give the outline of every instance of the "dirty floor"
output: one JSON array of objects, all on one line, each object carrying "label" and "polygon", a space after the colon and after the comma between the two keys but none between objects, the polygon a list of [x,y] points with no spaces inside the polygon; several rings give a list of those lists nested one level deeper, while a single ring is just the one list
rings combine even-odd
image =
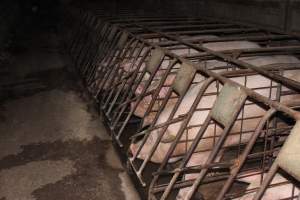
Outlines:
[{"label": "dirty floor", "polygon": [[39,33],[32,33],[21,39],[11,51],[11,56],[6,64],[1,65],[0,71],[1,77],[0,86],[0,200],[105,200],[120,200],[124,199],[135,200],[139,199],[111,144],[110,138],[105,130],[89,96],[85,92],[67,57],[63,55],[59,37],[54,33]]}]

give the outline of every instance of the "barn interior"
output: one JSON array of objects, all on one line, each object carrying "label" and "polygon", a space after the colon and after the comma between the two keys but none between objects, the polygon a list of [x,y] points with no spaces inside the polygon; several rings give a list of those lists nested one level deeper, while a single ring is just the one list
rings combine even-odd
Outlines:
[{"label": "barn interior", "polygon": [[131,0],[127,1],[115,0],[106,1],[94,0],[1,0],[0,8],[0,200],[100,200],[228,200],[300,200],[300,98],[300,1],[294,0],[172,0]]}]

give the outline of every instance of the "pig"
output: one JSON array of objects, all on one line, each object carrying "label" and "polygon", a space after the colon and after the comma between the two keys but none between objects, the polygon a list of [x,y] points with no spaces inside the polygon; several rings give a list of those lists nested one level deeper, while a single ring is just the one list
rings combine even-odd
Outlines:
[{"label": "pig", "polygon": [[[227,42],[207,43],[203,45],[203,46],[212,50],[218,51],[222,51],[230,49],[231,50],[247,49],[254,48],[259,48],[260,46],[252,42],[244,41],[235,41],[231,42]],[[135,112],[135,115],[139,117],[143,117],[147,107],[147,104],[149,104],[152,98],[150,96],[143,99],[143,100]],[[169,50],[173,53],[181,56],[195,53],[199,53],[198,51],[190,49],[188,49],[184,46],[181,46],[181,49],[179,49]],[[215,60],[211,60],[209,61],[203,62],[202,65],[204,65],[209,69],[213,67],[219,67],[227,65],[223,62]],[[202,36],[189,36],[188,39],[215,39],[219,37],[212,35],[204,35]],[[171,84],[175,78],[174,74],[167,78],[166,84]],[[160,97],[163,98],[167,92],[168,88],[163,88]],[[136,95],[139,95],[139,91],[142,91],[143,87],[142,83],[139,89],[136,93]],[[156,77],[160,77],[164,74],[160,74]],[[182,36],[183,40],[184,39],[188,36]],[[167,67],[168,63],[165,63],[165,67]],[[149,122],[153,122],[149,119],[148,118]],[[157,88],[152,86],[151,88]],[[149,124],[148,122],[147,125]]]},{"label": "pig", "polygon": [[[132,54],[131,53],[131,51],[127,52],[124,59],[120,60],[120,58],[117,59],[115,58],[109,63],[110,58],[105,58],[98,66],[95,77],[96,81],[95,85],[99,86],[102,81],[103,77],[103,75],[110,71],[112,69],[116,67],[118,68],[116,72],[114,73],[110,73],[108,78],[106,79],[109,80],[113,80],[117,77],[123,77],[127,74],[134,71],[136,68],[141,59],[141,55],[143,55],[147,52],[145,47],[140,53],[140,55],[137,59],[133,66],[132,64],[135,56],[137,56],[140,50],[140,48],[136,48]],[[112,86],[113,82],[109,81],[107,81],[104,85],[102,89],[105,90],[109,89]],[[129,54],[134,57],[129,57],[132,59],[128,59]],[[141,67],[143,69],[145,65],[144,62]],[[132,43],[131,48],[135,47]],[[104,69],[104,73],[103,72],[103,67]],[[126,73],[121,73],[121,72],[125,72]],[[123,76],[120,75],[123,74]]]},{"label": "pig", "polygon": [[[202,85],[203,84],[199,84],[199,85],[192,88],[191,89],[186,96],[181,104],[182,105],[180,110],[182,110],[183,111],[179,113],[183,113],[185,112],[190,108],[189,104],[191,104],[188,102],[193,102],[196,97],[196,95],[200,89]],[[245,48],[251,48],[260,47],[254,43],[249,42],[245,41],[240,41],[240,44],[236,41],[232,42],[227,42],[227,48],[229,49],[234,48],[232,49]],[[166,108],[159,118],[157,124],[163,123],[167,118],[167,117],[170,113],[175,103],[172,99],[170,103],[166,106]],[[138,106],[134,114],[140,117],[142,117],[146,110],[148,104],[146,103],[151,101],[151,97],[146,101],[142,101]],[[210,48],[213,50],[224,50],[226,45],[222,41],[220,45],[216,45],[221,42],[216,43],[209,43],[205,44],[205,47]],[[212,61],[208,61],[209,68],[213,67],[217,65],[222,66],[224,66],[224,63],[219,61],[213,60]],[[148,119],[147,124],[151,123],[156,113],[152,113],[152,118]],[[213,102],[214,98],[212,99],[207,99],[207,102]],[[136,149],[135,146],[132,146],[132,150]],[[149,144],[144,146],[149,146],[151,149],[151,145]],[[165,154],[161,154],[162,158]],[[154,158],[151,160],[156,160],[154,155]],[[159,158],[157,162],[161,162]],[[144,151],[147,152],[147,150]]]},{"label": "pig", "polygon": [[[146,111],[152,99],[152,95],[147,95],[149,96],[144,97],[134,111],[135,116],[143,118]],[[173,47],[169,50],[172,52],[178,55],[184,55],[188,53],[197,52],[197,51],[186,48],[186,46],[177,46],[178,49],[172,49]],[[155,78],[158,79],[157,81],[153,81],[147,91],[155,90],[159,84],[159,80],[163,75],[164,71],[160,71],[156,74]],[[142,126],[144,127],[152,123],[153,120],[156,114],[157,113],[153,112],[152,113],[144,118],[143,124]],[[206,39],[214,39],[219,37],[212,35],[201,35],[199,36],[189,36],[189,39],[197,39],[201,40]],[[142,90],[144,89],[145,85],[144,83],[148,80],[149,76],[150,75],[145,75],[144,82],[140,83],[135,93],[136,96],[140,95]],[[169,85],[173,82],[175,78],[175,74],[169,74],[165,83],[165,85]],[[168,90],[168,87],[164,87],[160,90],[159,94],[159,98],[164,98]],[[165,68],[169,65],[169,61],[165,60],[162,64],[161,68]],[[135,108],[136,102],[132,102],[131,104],[131,108]],[[182,38],[188,37],[186,36],[182,36]],[[159,105],[155,105],[156,107]]]},{"label": "pig", "polygon": [[[182,122],[178,122],[169,126],[152,159],[153,162],[160,163],[170,145],[169,141],[176,136]],[[188,112],[198,93],[203,83],[198,83],[189,89],[189,90],[183,99],[174,117],[175,118]],[[247,88],[270,87],[270,80],[259,75],[255,75],[248,78],[247,84]],[[151,139],[148,139],[142,149],[141,153],[139,154],[139,158],[143,159],[144,156],[148,154],[158,136],[160,130],[155,130],[151,132]],[[249,105],[244,107],[244,117],[251,117],[263,115],[265,111],[260,107],[253,105]],[[203,123],[206,118],[209,111],[196,111],[190,121],[189,125],[194,125]],[[265,62],[262,64],[271,64],[273,58],[276,63],[279,60],[293,61],[297,63],[300,63],[298,59],[292,56],[268,56],[264,58],[260,57],[256,59],[261,60],[271,59],[269,62]],[[198,108],[211,108],[217,96],[204,96],[198,105]],[[166,122],[172,110],[174,105],[168,105],[163,111],[157,120],[156,125]],[[213,138],[201,140],[198,146],[198,150],[204,150],[212,148],[213,144]],[[290,71],[285,71],[283,76],[300,82],[300,70],[292,70]],[[243,131],[250,130],[254,130],[260,118],[245,121],[244,127]],[[235,136],[229,136],[225,144],[228,146],[238,144],[240,138]],[[193,139],[200,128],[199,127],[189,130],[188,135],[189,139]],[[214,134],[214,126],[210,125],[206,131],[204,137],[211,136]],[[269,89],[259,89],[255,91],[269,98]],[[239,132],[240,124],[236,122],[232,128],[232,132]],[[177,154],[184,153],[179,149],[183,149],[186,144],[182,143],[177,146]],[[207,93],[216,92],[215,85],[212,85],[207,88]],[[281,100],[286,101],[292,98],[299,98],[298,94],[293,96],[284,96]],[[241,84],[244,84],[243,79],[239,77],[231,79]],[[139,143],[131,144],[131,148],[134,154]],[[276,89],[274,88],[271,94],[271,98],[275,99],[276,95]],[[247,142],[250,134],[243,137],[241,142]],[[246,61],[250,63],[258,61],[253,59]],[[217,129],[217,135],[220,134],[220,129]],[[185,134],[182,138],[186,138]]]},{"label": "pig", "polygon": [[[160,163],[164,158],[170,144],[169,142],[174,138],[181,124],[177,123],[169,126],[163,138],[163,140],[159,145],[151,160],[153,162]],[[290,56],[275,56],[271,57],[264,57],[245,59],[249,63],[257,62],[262,60],[264,65],[276,63],[292,63],[290,62],[299,63],[300,61],[294,57]],[[187,112],[190,108],[191,104],[195,99],[197,94],[201,88],[201,84],[198,84],[190,89],[186,96],[184,98],[176,114],[178,116]],[[151,149],[160,131],[158,130],[152,132],[150,136],[139,155],[139,158],[143,159]],[[248,87],[253,88],[268,86],[269,80],[258,75],[253,77],[253,79],[248,79]],[[254,106],[248,106],[248,108],[245,107],[245,117],[264,115],[264,110]],[[189,164],[197,163],[198,165],[204,163],[209,155],[210,151],[203,153],[199,153],[195,156],[192,157]],[[190,121],[190,125],[198,124],[204,121],[208,113],[208,112],[195,113]],[[198,145],[197,150],[202,150],[211,149],[213,146],[213,139],[202,139]],[[299,70],[285,71],[284,76],[297,81],[300,81],[300,74]],[[210,96],[208,97],[204,97],[200,103],[200,107],[211,107],[215,99],[215,96]],[[236,136],[233,135],[228,137],[225,142],[225,146],[229,146],[240,143],[240,139],[238,135]],[[244,124],[244,130],[254,130],[260,118],[251,120]],[[170,109],[166,109],[160,116],[156,124],[164,123],[172,110],[170,106]],[[181,143],[176,148],[173,154],[175,156],[184,153],[187,144]],[[205,133],[204,137],[210,136],[214,133],[213,126],[209,126]],[[193,130],[189,131],[189,139],[193,138],[200,128],[198,128]],[[179,191],[178,199],[180,199],[189,188],[184,188]],[[241,143],[246,143],[249,139],[250,133],[241,139]],[[269,95],[267,89],[256,91],[265,96]],[[234,124],[232,133],[239,131],[239,124]],[[299,94],[295,96],[288,96],[282,99],[287,100],[290,98],[299,98]],[[132,152],[136,151],[137,148],[134,143],[131,147]],[[216,90],[210,86],[207,92],[212,92]],[[189,179],[193,178],[193,174],[185,176],[185,178]],[[242,83],[238,78],[235,81]],[[271,96],[276,96],[275,92]],[[218,136],[218,129],[217,134]]]},{"label": "pig", "polygon": [[[224,43],[225,42],[212,43],[208,43],[204,44],[205,47],[210,49],[213,50],[217,50],[221,51],[227,49],[224,47],[235,50],[249,48],[259,48],[259,45],[256,44],[251,42],[245,41],[232,41],[234,42],[230,42]],[[139,117],[144,117],[144,115],[152,98],[151,96],[146,96],[140,103],[137,108],[134,112],[135,115]],[[209,69],[213,67],[220,66],[225,66],[224,62],[214,60],[205,62],[205,66]],[[188,49],[182,47],[182,49],[169,50],[172,52],[178,55],[185,55],[189,53],[189,54],[193,53],[190,51],[196,52],[198,51]],[[191,39],[209,39],[218,38],[217,36],[211,35],[204,35],[202,36],[195,36]],[[152,113],[152,115],[148,117],[145,121],[144,126],[149,125],[152,121],[156,113]],[[169,75],[168,80],[167,78],[166,84],[170,84],[174,81],[175,75]],[[160,94],[160,98],[163,98],[167,92],[168,88],[162,88]],[[143,87],[143,84],[140,84],[139,88],[136,92],[136,95],[139,95],[139,91],[142,91]],[[163,64],[166,69],[168,62],[164,63]],[[157,85],[158,84],[153,83],[151,88],[157,88],[152,86]],[[158,78],[162,76],[162,74],[158,74],[157,76]],[[133,102],[131,106],[133,108],[135,104],[135,102]]]},{"label": "pig", "polygon": [[[151,159],[152,162],[157,163],[161,163],[167,152],[180,127],[181,122],[179,122],[169,126]],[[276,55],[278,56],[259,56],[240,59],[246,62],[261,67],[267,65],[287,63],[300,63],[300,62],[296,57],[292,56]],[[179,107],[174,118],[179,116],[188,112],[198,93],[203,84],[201,82],[190,87]],[[237,41],[233,42],[226,42],[215,44],[206,43],[206,47],[215,50],[223,51],[222,50],[245,48],[260,48],[257,44],[245,41]],[[199,153],[190,160],[193,164],[194,160],[199,164],[205,163],[210,152],[209,150],[213,147],[215,141],[211,138],[201,140],[197,147],[197,151],[204,151],[203,153]],[[138,156],[141,159],[145,159],[151,150],[160,133],[161,129],[151,131],[150,135]],[[259,75],[255,75],[248,78],[246,86],[250,88],[266,87],[270,87],[270,80]],[[225,142],[225,146],[229,146],[237,144],[240,142],[245,143],[249,140],[250,134],[246,134],[240,139],[239,135],[229,135]],[[245,106],[244,117],[262,116],[265,112],[263,109],[253,105],[254,106]],[[201,124],[206,118],[209,111],[196,111],[190,121],[189,125]],[[200,108],[211,108],[217,96],[204,96],[197,107]],[[156,125],[166,122],[174,106],[175,105],[168,105],[163,111],[157,120]],[[180,143],[176,146],[173,156],[181,155],[185,153],[185,150],[189,148],[190,142]],[[244,123],[243,131],[250,130],[254,130],[260,118],[248,120]],[[295,70],[291,71],[285,71],[283,75],[288,78],[298,81],[300,81],[300,74],[299,70]],[[207,69],[220,66],[226,66],[222,61],[210,60],[205,62]],[[181,140],[183,140],[187,137],[192,140],[201,127],[197,127],[192,129],[185,133]],[[268,89],[255,90],[262,95],[275,99],[276,95],[276,89],[272,90],[271,95]],[[133,155],[135,155],[141,143],[139,142],[131,144],[130,149]],[[210,125],[205,132],[204,137],[213,136],[214,132],[214,126]],[[240,124],[235,123],[232,128],[232,132],[240,132]],[[185,197],[184,193],[189,189],[186,188],[179,191],[178,199]],[[244,77],[231,78],[244,86]],[[215,85],[210,85],[207,90],[207,93],[216,92]],[[299,98],[300,96],[296,95],[297,96],[287,96],[282,99],[282,101],[288,100],[291,98]],[[186,175],[185,179],[190,179],[193,175]],[[217,128],[216,135],[220,134],[221,130]]]},{"label": "pig", "polygon": [[[288,189],[291,192],[292,188],[291,184],[287,185],[276,187],[281,191],[277,196],[276,192],[276,188],[272,188],[268,190],[262,200],[283,199],[287,197],[292,193],[288,193]],[[204,164],[208,157],[210,152],[208,151],[205,152],[193,154],[187,166],[192,166],[196,164],[199,165]],[[293,71],[286,71],[284,75],[289,78],[293,80],[300,81],[300,71],[291,70]],[[181,188],[177,197],[177,200],[183,200],[190,188],[183,188],[182,190]],[[224,144],[229,146],[234,144],[238,144],[238,137],[229,137]],[[254,130],[259,121],[259,119],[249,121],[251,122],[244,125],[248,128],[250,127],[252,128],[248,130]],[[274,60],[278,60],[283,61],[286,59],[288,61],[294,60],[295,62],[298,61],[294,58],[290,58],[281,56],[276,56]],[[292,98],[300,98],[300,95],[295,95],[291,96],[286,96],[282,97],[282,102],[287,101]],[[251,200],[254,194],[251,193],[246,195],[241,198],[235,199],[246,200]],[[197,174],[190,174],[183,177],[187,180],[190,180],[196,178]],[[252,109],[252,113],[259,113],[263,116],[264,110],[258,110],[251,106],[250,109]],[[174,154],[178,154],[183,152],[184,146],[178,146]],[[258,182],[254,182],[258,177],[254,177],[253,180],[247,180],[246,178],[240,181],[245,181],[249,183],[254,184]],[[248,141],[249,137],[244,137],[241,142],[244,143]],[[202,140],[199,145],[204,145],[204,143],[208,144],[206,140]],[[261,94],[267,96],[267,94],[260,91],[257,91]],[[244,116],[250,116],[249,112]],[[274,180],[281,178],[279,177],[275,177]],[[263,82],[259,81],[257,82],[260,84]],[[219,155],[222,155],[222,152],[219,152]],[[218,157],[215,161],[218,162]],[[268,64],[266,61],[264,64]],[[256,78],[260,78],[257,75]],[[168,149],[166,146],[164,149]],[[179,149],[183,149],[180,151]],[[261,59],[263,58],[258,58]],[[146,152],[141,152],[144,153]]]},{"label": "pig", "polygon": [[[170,146],[170,141],[175,138],[181,124],[180,122],[169,126],[163,138],[151,159],[152,162],[161,163]],[[262,66],[281,63],[300,63],[300,62],[295,56],[285,56],[280,55],[276,56],[264,56],[247,58],[243,58],[244,61],[257,66]],[[191,104],[195,99],[202,85],[201,83],[200,83],[190,88],[180,105],[178,110],[175,115],[175,118],[180,115],[187,113],[191,106]],[[248,79],[246,86],[250,88],[267,87],[270,85],[270,80],[259,75],[256,75]],[[151,149],[158,136],[160,130],[153,130],[145,145],[143,146],[142,150],[138,156],[140,159],[144,159]],[[244,108],[245,110],[244,117],[259,116],[264,114],[264,110],[256,106],[248,106]],[[227,138],[225,142],[225,146],[229,146],[240,143],[238,142],[246,143],[249,139],[250,134],[242,137],[241,142],[238,134],[237,136],[232,135]],[[189,124],[190,125],[201,124],[205,119],[209,111],[203,111],[201,112],[195,112]],[[206,96],[208,97],[203,97],[198,106],[198,108],[211,108],[216,96]],[[202,139],[198,145],[196,150],[208,150],[212,148],[214,144],[212,139]],[[300,74],[299,70],[293,70],[291,71],[285,71],[283,75],[288,78],[292,79],[296,81],[300,81]],[[206,161],[210,151],[203,153],[199,153],[189,161],[193,163],[193,159],[199,164],[203,163]],[[190,145],[190,143],[179,143],[177,146],[172,156],[183,154]],[[162,112],[156,124],[160,124],[166,121],[172,110],[172,106],[170,106]],[[254,130],[259,120],[259,118],[247,121],[244,125],[244,130]],[[268,89],[261,89],[256,91],[265,96],[272,98],[276,97],[276,88],[270,95]],[[209,126],[203,137],[212,136],[214,135],[213,126]],[[193,139],[201,127],[189,131],[188,135],[189,139]],[[134,156],[138,148],[139,144],[131,144],[131,150]],[[299,98],[299,95],[295,95],[291,96],[282,97],[282,101],[286,101],[292,98]],[[232,132],[239,132],[240,124],[235,123],[232,129]],[[188,188],[186,188],[179,191],[178,199],[183,197]],[[239,78],[231,78],[237,82],[243,85],[243,78],[237,77]],[[207,90],[208,93],[217,91],[211,84]],[[193,176],[192,174],[185,177],[185,178],[189,179]],[[218,128],[216,135],[220,134],[220,130]],[[184,134],[183,139],[187,136]]]},{"label": "pig", "polygon": [[[282,176],[278,173],[276,173],[270,185],[274,185],[266,190],[261,200],[275,200],[288,199],[292,196],[293,192],[293,187],[295,186],[291,183],[289,183],[287,179]],[[253,174],[248,174],[244,175],[244,178],[238,178],[237,180],[244,183],[248,184],[247,188],[246,189],[245,194],[240,197],[235,198],[232,200],[253,200],[254,197],[257,190],[257,188],[259,188],[261,184],[262,178],[261,174],[255,174],[251,173]],[[176,198],[176,200],[184,200],[188,193],[190,189],[190,187],[186,187],[188,188],[181,188]],[[201,160],[197,159],[197,155],[190,160],[194,160],[188,164],[191,166],[200,164],[197,161],[201,162]],[[185,175],[185,180],[193,180],[197,178],[197,174],[187,174],[189,175]],[[299,189],[295,187],[294,190],[294,196],[299,195]],[[264,174],[263,177],[266,177],[266,174]],[[275,184],[279,184],[277,185],[275,186]]]},{"label": "pig", "polygon": [[[151,159],[152,162],[161,163],[170,145],[170,141],[175,138],[182,122],[178,122],[169,126],[163,138]],[[262,66],[279,63],[300,63],[300,62],[295,56],[288,56],[279,55],[275,56],[265,56],[246,58],[242,58],[244,61],[257,66]],[[180,104],[174,118],[175,118],[188,112],[198,93],[203,84],[200,82],[190,88]],[[260,75],[255,75],[248,78],[246,86],[249,88],[270,87],[270,80]],[[160,129],[151,132],[151,136],[146,142],[138,156],[139,159],[144,159],[152,148],[159,134]],[[265,111],[260,107],[253,105],[249,105],[244,107],[244,117],[251,117],[263,115]],[[209,111],[198,111],[193,114],[192,120],[190,120],[189,125],[195,125],[203,123],[206,118]],[[241,142],[239,136],[230,135],[225,142],[225,146],[230,146],[242,142],[244,143],[248,141],[250,134],[245,135],[241,138]],[[204,96],[198,105],[198,108],[211,108],[217,96]],[[166,122],[174,106],[168,105],[160,115],[156,123],[156,125]],[[198,145],[197,150],[205,150],[213,148],[214,140],[211,138],[208,139],[202,139]],[[254,130],[260,118],[245,121],[243,131]],[[300,73],[298,69],[293,71],[285,71],[283,76],[298,81],[300,80]],[[275,99],[276,95],[276,90],[275,87],[269,95],[269,89],[261,89],[255,91],[260,94]],[[189,130],[188,133],[184,134],[183,139],[187,137],[192,140],[201,127],[197,127]],[[182,143],[178,144],[175,150],[174,155],[185,153],[184,152],[186,145],[190,146],[190,141],[188,144]],[[214,132],[214,125],[210,125],[205,132],[204,137],[213,136]],[[139,142],[132,144],[130,148],[134,156],[140,144]],[[232,128],[232,132],[240,132],[240,123],[235,123]],[[244,77],[231,78],[244,86]],[[215,85],[210,85],[207,90],[207,93],[216,92]],[[234,43],[232,48],[238,48],[239,46],[237,41],[232,42],[227,42],[230,44]],[[242,41],[243,44],[248,44],[254,48],[258,46],[246,41]],[[221,46],[227,44],[222,42],[221,41],[219,49],[224,50],[225,48]],[[287,96],[283,98],[284,101],[296,97]],[[221,133],[221,129],[217,127],[217,135]],[[215,44],[210,44],[213,48],[219,46]],[[299,99],[299,95],[295,96]]]},{"label": "pig", "polygon": [[[134,111],[134,115],[139,117],[143,118],[143,123],[142,127],[144,127],[152,123],[153,120],[156,114],[156,112],[152,112],[146,116],[145,115],[146,111],[148,108],[151,102],[153,97],[152,95],[148,95],[141,100]],[[153,81],[153,83],[147,88],[147,92],[153,91],[154,93],[159,84],[159,81]],[[158,98],[165,98],[166,95],[168,91],[168,87],[164,87],[159,91]],[[166,85],[170,85],[173,81],[175,79],[175,75],[173,74],[168,76],[164,84]],[[145,87],[143,83],[139,85],[137,91],[134,93],[137,95],[141,95],[141,93],[144,88]],[[153,107],[153,110],[157,110],[159,107],[159,103],[160,102],[156,101]],[[133,109],[137,102],[132,102],[131,104],[131,108]]]},{"label": "pig", "polygon": [[[280,184],[273,187],[267,188],[261,200],[273,200],[288,199],[292,196],[293,192],[293,187],[294,187],[292,183],[287,183],[289,181],[286,179],[278,173],[276,173],[271,183],[271,185],[278,184]],[[261,178],[262,178],[260,174],[256,174],[258,175],[248,176],[250,177],[240,178],[239,180],[249,183],[249,185],[247,189],[248,191],[255,188],[259,188],[261,184]],[[246,194],[239,198],[234,199],[236,200],[251,200],[255,197],[255,192],[251,192]],[[294,194],[295,195],[299,195],[299,189],[295,187]],[[266,177],[266,174],[264,174],[264,177]],[[280,183],[285,183],[281,185]]]}]

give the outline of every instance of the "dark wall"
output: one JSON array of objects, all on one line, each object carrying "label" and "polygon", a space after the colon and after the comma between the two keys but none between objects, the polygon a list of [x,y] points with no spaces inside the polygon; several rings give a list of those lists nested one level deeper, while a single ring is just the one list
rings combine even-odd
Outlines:
[{"label": "dark wall", "polygon": [[214,16],[231,19],[237,21],[244,22],[266,26],[270,28],[275,28],[284,29],[285,25],[286,15],[285,10],[287,1],[271,0],[273,1],[251,0],[244,1],[236,0],[229,0],[225,1],[215,0],[210,1],[206,1],[205,6],[207,10],[206,11],[207,15]]},{"label": "dark wall", "polygon": [[[165,14],[194,16],[195,17],[204,15],[206,16],[257,25],[283,31],[287,31],[300,33],[300,0],[126,0],[128,1],[120,0],[111,0],[107,1],[95,0],[72,0],[76,2],[80,2],[82,7],[89,2],[93,2],[93,8],[101,9],[108,14],[114,14],[123,13],[128,10],[137,14],[145,14],[158,15]],[[67,2],[71,0],[63,0]]]},{"label": "dark wall", "polygon": [[17,0],[1,0],[0,3],[0,51],[2,51],[9,43],[12,36],[16,31],[17,26],[20,15],[20,8]]},{"label": "dark wall", "polygon": [[23,27],[26,28],[30,29],[39,28],[47,28],[53,26],[54,26],[59,22],[60,12],[62,6],[60,5],[62,4],[60,0],[29,0],[23,1],[25,0],[19,0],[20,5],[21,9],[21,13],[22,17],[21,18]]},{"label": "dark wall", "polygon": [[205,0],[189,0],[185,1],[175,0],[172,1],[162,0],[162,7],[165,12],[168,12],[177,15],[185,15],[195,17],[203,15],[203,9],[205,4]]},{"label": "dark wall", "polygon": [[192,0],[181,1],[175,0],[171,2],[164,1],[164,3],[169,4],[166,7],[175,11],[176,10],[187,15],[199,16],[204,15],[216,18],[225,19],[239,22],[252,24],[279,30],[284,31],[296,32],[300,32],[300,0],[200,0],[196,1]]},{"label": "dark wall", "polygon": [[293,0],[287,10],[287,16],[286,29],[292,32],[295,32],[300,33],[300,1],[298,0]]}]

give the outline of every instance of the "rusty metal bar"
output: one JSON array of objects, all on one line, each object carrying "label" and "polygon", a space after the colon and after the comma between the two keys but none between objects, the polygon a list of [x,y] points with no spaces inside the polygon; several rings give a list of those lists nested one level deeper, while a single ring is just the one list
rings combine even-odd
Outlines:
[{"label": "rusty metal bar", "polygon": [[[170,34],[178,35],[183,34],[209,34],[218,33],[229,34],[247,32],[257,32],[261,30],[254,28],[230,28],[226,29],[217,29],[207,30],[183,31],[179,31],[169,32],[163,33],[167,35]],[[142,34],[142,37],[145,38],[151,38],[161,36],[166,36],[157,31],[152,31],[155,33],[152,33]],[[145,30],[152,30],[149,28],[145,28]],[[172,36],[176,38],[178,37]],[[184,43],[182,42],[182,44],[186,44]]]},{"label": "rusty metal bar", "polygon": [[[190,38],[185,39],[185,41],[199,44],[199,42],[203,43],[214,42],[219,42],[234,41],[247,40],[252,41],[256,41],[281,40],[286,40],[293,39],[293,37],[288,35],[277,35],[273,34],[271,35],[267,35],[249,36],[235,36],[221,38],[209,39],[200,39],[202,40],[196,39],[188,39]],[[166,46],[176,45],[181,43],[177,41],[168,41],[166,42],[162,42],[158,43],[158,45],[163,47]]]}]

